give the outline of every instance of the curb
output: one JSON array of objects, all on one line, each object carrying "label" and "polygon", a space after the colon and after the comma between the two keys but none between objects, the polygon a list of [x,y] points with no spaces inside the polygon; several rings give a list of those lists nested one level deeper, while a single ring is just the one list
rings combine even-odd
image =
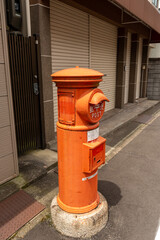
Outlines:
[{"label": "curb", "polygon": [[125,124],[129,123],[129,122],[134,120],[136,118],[143,114],[144,114],[148,111],[155,107],[159,104],[160,104],[160,100],[159,102],[152,106],[140,113],[136,115],[127,121],[121,124],[114,129],[102,135],[101,133],[102,137],[108,134],[112,134],[113,133],[117,130],[124,126]]}]

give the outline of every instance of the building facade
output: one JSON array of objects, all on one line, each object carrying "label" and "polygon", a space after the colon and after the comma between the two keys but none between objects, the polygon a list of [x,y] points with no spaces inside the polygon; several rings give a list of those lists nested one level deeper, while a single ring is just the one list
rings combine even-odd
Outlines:
[{"label": "building facade", "polygon": [[55,139],[56,133],[56,123],[58,118],[57,101],[57,91],[55,85],[52,84],[50,75],[59,70],[66,68],[71,68],[76,66],[95,69],[103,73],[104,77],[100,87],[110,101],[106,106],[105,111],[109,111],[115,108],[122,108],[128,103],[133,103],[139,99],[147,97],[148,61],[149,43],[159,40],[160,27],[158,23],[158,19],[160,20],[159,12],[154,5],[158,6],[158,2],[153,2],[146,0],[139,1],[127,0],[99,0],[101,1],[91,0],[88,1],[82,0],[21,0],[22,5],[26,4],[25,25],[25,33],[28,35],[38,34],[40,41],[39,61],[41,76],[41,85],[40,89],[41,97],[41,116],[43,125],[44,133],[43,139],[46,144]]},{"label": "building facade", "polygon": [[[148,77],[147,94],[148,99],[155,100],[160,100],[160,43],[157,43],[156,39],[151,45],[150,43],[149,58],[149,66]],[[154,0],[152,0],[151,3],[153,4],[157,11],[160,11],[160,1]]]},{"label": "building facade", "polygon": [[[123,4],[124,1],[97,1],[60,1],[56,0],[46,1],[30,1],[32,32],[34,33],[35,20],[39,15],[39,21],[42,15],[43,20],[36,29],[39,29],[40,35],[44,34],[41,39],[42,46],[44,41],[47,46],[45,56],[46,61],[52,73],[61,69],[77,66],[95,69],[105,74],[103,83],[99,86],[104,92],[106,96],[110,99],[110,103],[106,107],[106,111],[110,110],[116,107],[123,108],[125,103],[134,102],[141,97],[146,97],[147,66],[149,37],[150,33],[150,29],[139,18],[138,11],[136,14],[136,5],[130,7]],[[54,130],[58,116],[56,88],[53,84],[53,94]],[[147,1],[143,1],[148,3],[148,9],[155,10],[153,6]],[[48,104],[51,108],[52,97],[51,92]],[[141,72],[142,62],[144,66],[142,80]],[[46,85],[46,78],[43,85]],[[143,3],[142,8],[145,8]],[[137,7],[139,5],[137,0]]]}]

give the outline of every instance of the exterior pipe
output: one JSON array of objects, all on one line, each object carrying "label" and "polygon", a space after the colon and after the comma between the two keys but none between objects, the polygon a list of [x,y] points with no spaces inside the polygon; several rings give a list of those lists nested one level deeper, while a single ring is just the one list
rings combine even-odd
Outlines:
[{"label": "exterior pipe", "polygon": [[26,15],[27,29],[27,35],[30,36],[31,36],[31,24],[30,11],[30,7],[29,0],[24,1],[26,2]]}]

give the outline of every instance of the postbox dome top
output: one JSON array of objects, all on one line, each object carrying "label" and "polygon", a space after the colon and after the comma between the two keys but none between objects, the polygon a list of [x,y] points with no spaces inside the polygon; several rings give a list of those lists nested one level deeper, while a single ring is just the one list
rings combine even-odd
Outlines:
[{"label": "postbox dome top", "polygon": [[105,75],[104,74],[95,70],[86,68],[81,68],[77,66],[74,68],[70,68],[61,70],[51,75],[54,82],[54,80],[57,80],[63,78],[86,78],[84,77],[90,78],[95,77],[93,78],[97,77],[100,78]]}]

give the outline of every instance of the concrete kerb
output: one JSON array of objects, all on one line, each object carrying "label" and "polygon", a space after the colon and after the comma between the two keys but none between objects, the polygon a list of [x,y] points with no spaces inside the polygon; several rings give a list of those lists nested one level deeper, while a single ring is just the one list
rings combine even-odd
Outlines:
[{"label": "concrete kerb", "polygon": [[99,205],[93,210],[87,213],[81,214],[75,214],[66,212],[61,209],[58,205],[57,200],[57,196],[54,198],[51,204],[51,215],[53,224],[56,230],[61,233],[61,234],[69,237],[80,238],[88,238],[94,235],[99,232],[106,226],[108,219],[108,205],[106,200],[101,193],[99,193],[100,201]]}]

